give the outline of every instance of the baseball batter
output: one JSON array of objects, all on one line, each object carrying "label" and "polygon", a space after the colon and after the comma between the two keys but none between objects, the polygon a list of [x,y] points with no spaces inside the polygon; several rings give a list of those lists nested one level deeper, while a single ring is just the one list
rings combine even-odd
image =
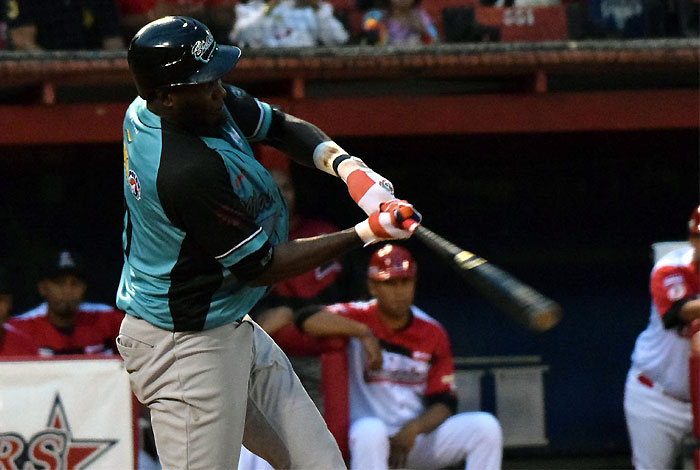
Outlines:
[{"label": "baseball batter", "polygon": [[344,303],[303,311],[297,317],[297,323],[306,333],[317,336],[341,335],[351,337],[348,350],[350,421],[349,440],[351,469],[372,470],[392,468],[447,468],[466,460],[465,468],[473,470],[500,469],[502,453],[502,433],[499,423],[491,414],[480,412],[455,414],[457,403],[454,387],[454,370],[447,333],[435,320],[413,305],[416,279],[416,264],[408,251],[396,245],[386,245],[373,254],[368,269],[368,287],[373,299],[365,302]]},{"label": "baseball batter", "polygon": [[[355,157],[351,157],[316,126],[289,115],[219,80],[235,66],[242,52],[236,47],[218,45],[206,25],[188,17],[166,17],[148,24],[135,35],[128,50],[128,61],[139,95],[128,108],[123,125],[125,214],[123,238],[124,262],[116,303],[126,314],[117,342],[137,398],[149,407],[158,454],[165,469],[231,470],[237,467],[241,443],[277,468],[331,469],[345,468],[340,452],[317,409],[307,395],[280,348],[246,315],[272,284],[307,271],[352,248],[384,239],[408,238],[413,230],[399,227],[397,214],[421,222],[409,203],[394,198],[390,183]],[[270,174],[255,160],[249,144],[256,140],[284,151],[295,161],[340,177],[347,184],[350,195],[370,217],[350,229],[315,237],[286,242],[288,221],[284,201]]]},{"label": "baseball batter", "polygon": [[633,463],[636,469],[655,469],[672,468],[676,459],[680,454],[682,439],[692,431],[692,414],[688,384],[690,343],[687,328],[694,319],[700,318],[700,283],[698,274],[700,263],[700,205],[692,213],[689,220],[689,235],[690,247],[677,249],[662,257],[652,269],[650,278],[651,308],[649,324],[637,339],[632,356],[632,363],[625,386],[624,406],[628,430],[631,442]]}]

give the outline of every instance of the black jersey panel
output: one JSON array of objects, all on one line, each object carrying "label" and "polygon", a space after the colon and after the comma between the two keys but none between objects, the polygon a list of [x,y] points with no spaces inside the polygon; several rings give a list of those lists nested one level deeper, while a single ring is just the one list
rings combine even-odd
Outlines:
[{"label": "black jersey panel", "polygon": [[198,331],[203,330],[213,295],[221,287],[223,276],[221,268],[217,261],[201,250],[200,246],[189,237],[185,236],[181,248],[180,254],[171,272],[171,284],[168,293],[168,303],[173,322],[174,331]]},{"label": "black jersey panel", "polygon": [[213,258],[229,253],[259,230],[259,226],[249,214],[232,188],[231,179],[220,155],[194,135],[184,134],[179,131],[169,132],[164,123],[161,161],[157,178],[157,189],[160,202],[165,214],[176,227],[184,231],[190,240],[201,247],[201,253]]},{"label": "black jersey panel", "polygon": [[225,105],[231,115],[244,136],[248,138],[255,135],[261,122],[263,116],[263,112],[255,98],[243,90],[237,87],[227,84],[223,84],[227,94],[225,101]]}]

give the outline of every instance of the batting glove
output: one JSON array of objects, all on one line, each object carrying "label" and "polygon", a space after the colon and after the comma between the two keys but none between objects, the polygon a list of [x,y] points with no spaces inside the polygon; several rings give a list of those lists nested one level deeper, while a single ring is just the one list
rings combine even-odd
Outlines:
[{"label": "batting glove", "polygon": [[413,206],[413,205],[404,200],[394,199],[380,204],[380,208],[381,212],[386,212],[393,213],[400,226],[413,232],[417,226],[422,222],[422,216]]},{"label": "batting glove", "polygon": [[[375,243],[379,241],[409,238],[420,223],[411,218],[415,212],[410,204],[405,201],[400,201],[396,200],[386,206],[391,210],[389,211],[382,211],[373,213],[365,220],[359,223],[355,226],[355,230],[366,246]],[[412,220],[410,224],[403,222],[405,220]]]},{"label": "batting glove", "polygon": [[318,145],[314,151],[313,159],[316,167],[330,174],[338,176],[346,183],[350,196],[368,216],[380,210],[380,204],[395,199],[393,186],[391,182],[371,169],[359,158],[350,156],[340,147],[331,140]]}]

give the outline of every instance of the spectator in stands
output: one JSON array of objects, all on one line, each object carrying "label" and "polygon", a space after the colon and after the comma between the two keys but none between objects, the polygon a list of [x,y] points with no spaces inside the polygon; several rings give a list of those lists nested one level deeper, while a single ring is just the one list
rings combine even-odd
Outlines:
[{"label": "spectator in stands", "polygon": [[122,49],[126,46],[121,36],[115,0],[9,0],[8,16],[9,36],[11,47],[17,50],[39,50],[43,49],[62,50],[89,49]]},{"label": "spectator in stands", "polygon": [[122,36],[126,42],[130,41],[133,36],[146,24],[156,19],[156,6],[159,0],[116,0],[119,14]]},{"label": "spectator in stands", "polygon": [[172,15],[175,16],[187,16],[197,19],[207,25],[210,29],[216,41],[224,44],[228,42],[228,37],[233,27],[235,14],[234,6],[235,0],[159,0],[155,10],[156,18]]},{"label": "spectator in stands", "polygon": [[244,6],[237,6],[237,16],[235,25],[230,37],[232,42],[242,47],[259,48],[272,47],[312,47],[322,45],[330,46],[343,44],[348,41],[349,35],[340,21],[335,17],[332,4],[322,0],[271,0],[267,3],[257,0]]},{"label": "spectator in stands", "polygon": [[377,45],[411,45],[430,44],[438,41],[438,33],[430,16],[420,6],[420,0],[380,0],[385,4],[383,8],[370,10],[365,14],[362,24],[364,42]]},{"label": "spectator in stands", "polygon": [[50,356],[62,354],[116,354],[115,343],[123,317],[122,313],[114,308],[104,304],[82,302],[87,288],[85,271],[77,254],[70,251],[64,250],[51,257],[44,269],[42,278],[38,283],[38,292],[46,301],[33,309],[9,320],[10,325],[33,338],[42,356]]},{"label": "spectator in stands", "polygon": [[482,0],[481,4],[485,6],[504,7],[521,7],[544,6],[556,6],[561,4],[561,0]]},{"label": "spectator in stands", "polygon": [[6,323],[10,316],[12,306],[13,298],[9,285],[9,281],[5,271],[0,268],[0,357],[7,356],[33,356],[37,354],[37,349],[31,337],[21,332],[14,327]]},{"label": "spectator in stands", "polygon": [[146,24],[158,18],[166,16],[185,16],[192,17],[208,25],[218,43],[227,43],[229,35],[233,27],[234,19],[234,0],[116,0],[121,20],[123,36],[127,42]]},{"label": "spectator in stands", "polygon": [[373,254],[368,267],[368,288],[374,298],[370,301],[343,303],[297,311],[295,320],[300,329],[313,337],[342,336],[350,338],[348,346],[348,365],[350,420],[349,438],[350,466],[352,470],[399,468],[450,468],[466,460],[465,469],[495,470],[500,468],[502,455],[502,433],[499,423],[491,414],[483,412],[456,413],[457,405],[454,381],[454,369],[447,332],[434,319],[413,305],[417,271],[416,264],[409,251],[397,245],[387,244]]}]

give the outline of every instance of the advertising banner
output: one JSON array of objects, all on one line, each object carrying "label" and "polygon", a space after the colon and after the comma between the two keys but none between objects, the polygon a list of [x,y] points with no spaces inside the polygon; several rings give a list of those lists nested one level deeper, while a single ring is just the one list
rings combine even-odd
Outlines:
[{"label": "advertising banner", "polygon": [[50,360],[0,361],[0,470],[126,470],[134,468],[134,411],[128,376],[121,361],[115,358],[95,358],[55,359]]}]

